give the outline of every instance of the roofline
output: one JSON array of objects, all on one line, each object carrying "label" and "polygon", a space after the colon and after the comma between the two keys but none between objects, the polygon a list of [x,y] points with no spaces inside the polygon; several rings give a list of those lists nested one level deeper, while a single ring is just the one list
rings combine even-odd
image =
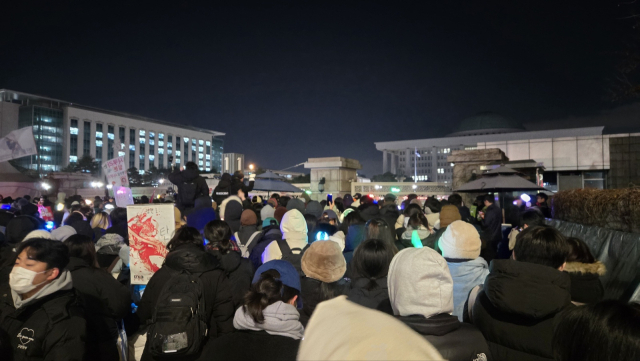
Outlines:
[{"label": "roofline", "polygon": [[[464,136],[417,139],[381,142],[374,142],[377,150],[392,150],[404,148],[421,147],[425,147],[424,143],[434,143],[429,146],[477,145],[478,143],[517,140],[553,138],[601,135],[603,134],[604,126],[593,127],[571,128],[549,130],[525,131],[509,133],[489,134],[484,135]],[[513,139],[515,135],[516,139]]]},{"label": "roofline", "polygon": [[73,103],[71,102],[34,94],[27,93],[1,88],[0,93],[9,92],[16,93],[25,96],[39,98],[49,101],[61,103],[67,106],[85,110],[99,112],[107,114],[125,117],[170,126],[182,128],[190,130],[208,133],[214,136],[223,136],[227,134],[225,133],[204,128],[197,127],[179,124],[160,120],[143,116],[122,112],[110,110],[89,106]]}]

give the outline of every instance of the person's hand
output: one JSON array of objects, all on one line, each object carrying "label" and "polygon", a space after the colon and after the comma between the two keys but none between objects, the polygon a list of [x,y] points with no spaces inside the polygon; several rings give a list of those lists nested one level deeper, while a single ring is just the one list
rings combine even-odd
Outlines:
[{"label": "person's hand", "polygon": [[256,177],[255,173],[253,173],[249,175],[249,181],[255,181],[255,177]]},{"label": "person's hand", "polygon": [[238,193],[237,194],[239,198],[243,201],[246,200],[245,195],[245,194],[242,190],[238,190]]},{"label": "person's hand", "polygon": [[327,202],[330,209],[333,210],[334,208],[334,203],[333,201],[329,201]]}]

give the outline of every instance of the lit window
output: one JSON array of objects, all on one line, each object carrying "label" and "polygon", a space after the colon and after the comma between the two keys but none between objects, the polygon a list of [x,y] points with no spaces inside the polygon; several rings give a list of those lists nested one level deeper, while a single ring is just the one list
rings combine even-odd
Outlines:
[{"label": "lit window", "polygon": [[154,138],[155,137],[155,133],[153,132],[149,132],[149,136],[150,138]]},{"label": "lit window", "polygon": [[96,147],[102,147],[103,145],[103,141],[101,140],[96,140]]},{"label": "lit window", "polygon": [[168,155],[172,155],[172,150],[170,149],[168,149],[167,153]]},{"label": "lit window", "polygon": [[135,151],[136,149],[135,145],[130,145],[129,147],[130,151]]},{"label": "lit window", "polygon": [[118,156],[124,156],[125,154],[125,152],[119,151],[118,154]]},{"label": "lit window", "polygon": [[158,150],[158,154],[164,154],[164,148],[159,148]]},{"label": "lit window", "polygon": [[145,144],[145,140],[146,142],[145,138],[140,138],[139,140],[140,144]]},{"label": "lit window", "polygon": [[163,147],[164,145],[164,141],[161,140],[160,139],[158,143],[159,147]]},{"label": "lit window", "polygon": [[144,131],[146,130],[140,130],[139,132],[139,136],[141,137],[145,137],[146,132]]},{"label": "lit window", "polygon": [[154,161],[155,160],[155,156],[153,155],[149,155],[149,159],[150,161]]},{"label": "lit window", "polygon": [[139,174],[142,175],[144,175],[145,171],[143,170],[139,170]]},{"label": "lit window", "polygon": [[210,171],[210,168],[206,168],[206,171]]},{"label": "lit window", "polygon": [[140,160],[144,160],[145,158],[144,154],[140,154],[139,157]]},{"label": "lit window", "polygon": [[103,134],[102,132],[98,132],[97,130],[96,134],[96,138],[100,139],[103,138]]},{"label": "lit window", "polygon": [[176,158],[175,161],[176,164],[180,164],[180,158]]},{"label": "lit window", "polygon": [[198,151],[201,152],[205,151],[204,150],[204,148],[202,147],[198,147]]},{"label": "lit window", "polygon": [[199,140],[199,145],[204,145],[204,141],[203,140]]},{"label": "lit window", "polygon": [[210,154],[206,154],[206,159],[209,160],[210,160]]},{"label": "lit window", "polygon": [[204,157],[204,155],[200,153],[199,155],[199,159],[203,159]]},{"label": "lit window", "polygon": [[188,137],[185,137],[183,138],[185,143],[188,143],[189,139]]},{"label": "lit window", "polygon": [[211,142],[210,141],[206,141],[206,145],[209,146],[211,145]]},{"label": "lit window", "polygon": [[173,143],[169,141],[167,144],[167,148],[172,148]]},{"label": "lit window", "polygon": [[77,162],[78,159],[77,156],[70,156],[69,161],[72,162]]},{"label": "lit window", "polygon": [[210,167],[210,162],[206,162],[206,166],[209,167]]},{"label": "lit window", "polygon": [[114,140],[114,134],[112,133],[108,133],[108,139],[113,140]]},{"label": "lit window", "polygon": [[73,135],[77,135],[78,133],[78,128],[76,127],[71,127],[70,130],[70,134]]},{"label": "lit window", "polygon": [[200,166],[204,165],[203,164],[203,161],[199,161],[198,164]]},{"label": "lit window", "polygon": [[192,151],[196,152],[194,151],[196,151],[196,146],[192,146]]},{"label": "lit window", "polygon": [[150,139],[149,141],[149,145],[155,145],[155,143],[154,139]]},{"label": "lit window", "polygon": [[192,144],[195,145],[196,145],[196,139],[192,139]]},{"label": "lit window", "polygon": [[181,155],[181,151],[180,150],[176,150],[176,156],[180,157]]},{"label": "lit window", "polygon": [[159,133],[158,137],[160,141],[161,140],[164,140],[164,135],[163,133]]}]

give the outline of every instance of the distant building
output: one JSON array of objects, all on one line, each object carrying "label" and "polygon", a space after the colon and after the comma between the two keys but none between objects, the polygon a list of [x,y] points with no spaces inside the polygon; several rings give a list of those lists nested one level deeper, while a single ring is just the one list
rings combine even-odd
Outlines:
[{"label": "distant building", "polygon": [[[60,100],[0,88],[0,137],[4,136],[15,129],[32,126],[39,154],[21,158],[16,162],[21,166],[43,174],[60,170],[72,162],[76,162],[85,155],[91,156],[99,163],[123,155],[128,166],[137,168],[142,172],[151,168],[168,168],[173,164],[179,167],[189,161],[195,162],[202,171],[220,170],[222,163],[222,157],[224,144],[223,133],[211,130],[166,122],[135,115],[90,107]],[[168,157],[173,155],[173,163],[169,162]]]},{"label": "distant building", "polygon": [[238,170],[244,171],[245,167],[245,159],[244,154],[236,153],[224,153],[222,156],[222,169],[221,173],[227,173],[232,174]]},{"label": "distant building", "polygon": [[[441,138],[420,139],[384,142],[375,142],[376,148],[383,153],[383,171],[412,178],[417,171],[417,180],[452,184],[453,165],[446,160],[453,150],[463,150],[500,148],[511,161],[533,160],[546,169],[543,174],[545,187],[555,190],[582,188],[601,188],[625,186],[624,182],[634,181],[627,176],[640,165],[637,161],[632,165],[616,159],[629,159],[636,156],[620,154],[625,148],[620,145],[640,143],[640,134],[604,134],[604,127],[594,127],[533,131],[526,131],[522,126],[498,114],[486,112],[463,120],[455,132]],[[610,148],[610,139],[614,140]]]}]

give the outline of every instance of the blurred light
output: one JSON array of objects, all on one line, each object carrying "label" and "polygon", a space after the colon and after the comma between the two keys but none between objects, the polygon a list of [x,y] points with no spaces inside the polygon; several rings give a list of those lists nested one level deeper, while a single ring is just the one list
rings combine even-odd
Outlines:
[{"label": "blurred light", "polygon": [[45,223],[45,228],[48,230],[52,230],[54,227],[54,223],[53,221],[49,221]]},{"label": "blurred light", "polygon": [[416,183],[415,185],[414,183],[412,186],[412,189],[416,189],[417,187]]},{"label": "blurred light", "polygon": [[530,196],[526,194],[523,194],[519,197],[525,202],[529,202],[531,200]]},{"label": "blurred light", "polygon": [[324,241],[329,240],[329,237],[327,232],[326,232],[321,231],[316,234],[316,240],[319,241]]},{"label": "blurred light", "polygon": [[400,192],[400,188],[395,187],[391,187],[390,191],[395,193]]},{"label": "blurred light", "polygon": [[64,204],[62,203],[58,203],[56,207],[57,211],[60,211],[64,210]]},{"label": "blurred light", "polygon": [[110,184],[105,187],[108,189],[112,189],[112,184],[111,186]]},{"label": "blurred light", "polygon": [[159,182],[161,184],[163,184],[165,180],[164,179],[160,179]]},{"label": "blurred light", "polygon": [[375,196],[373,194],[369,194],[369,197],[373,199]]},{"label": "blurred light", "polygon": [[254,169],[254,165],[252,164],[250,164],[249,167],[250,170],[253,170]]},{"label": "blurred light", "polygon": [[106,204],[104,207],[105,209],[110,210],[114,208],[115,207],[111,204]]},{"label": "blurred light", "polygon": [[93,202],[89,199],[85,199],[85,203],[89,205],[91,205]]},{"label": "blurred light", "polygon": [[43,189],[48,190],[51,188],[51,185],[45,182],[42,182],[41,185]]},{"label": "blurred light", "polygon": [[312,191],[308,190],[306,190],[305,193],[310,194],[312,194]]}]

